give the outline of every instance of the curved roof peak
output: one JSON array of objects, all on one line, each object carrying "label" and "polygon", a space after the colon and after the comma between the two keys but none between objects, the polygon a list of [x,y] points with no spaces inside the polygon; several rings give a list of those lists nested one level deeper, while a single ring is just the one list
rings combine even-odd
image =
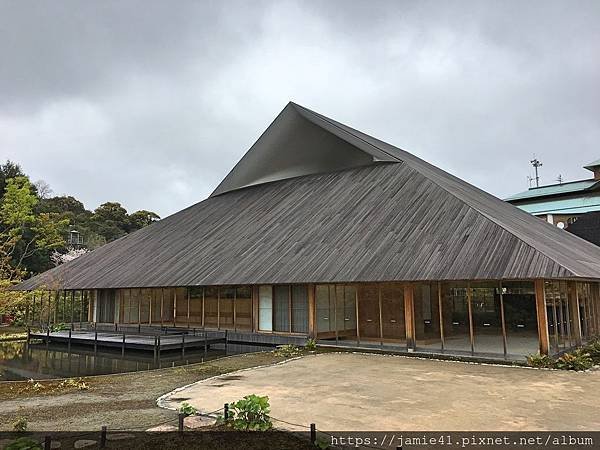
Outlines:
[{"label": "curved roof peak", "polygon": [[306,175],[330,172],[368,165],[383,161],[390,162],[400,162],[401,160],[373,146],[358,147],[343,134],[332,132],[335,122],[290,101],[286,106],[212,193],[211,197],[230,191],[249,186]]}]

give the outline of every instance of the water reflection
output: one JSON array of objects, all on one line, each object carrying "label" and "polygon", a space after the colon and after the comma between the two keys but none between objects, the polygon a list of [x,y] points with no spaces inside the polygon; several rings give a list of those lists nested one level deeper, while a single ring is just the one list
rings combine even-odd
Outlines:
[{"label": "water reflection", "polygon": [[120,350],[100,349],[95,354],[92,348],[72,346],[69,353],[68,347],[56,344],[28,343],[24,341],[0,343],[0,381],[10,381],[30,379],[41,379],[97,375],[148,370],[158,368],[178,366],[212,360],[228,355],[261,351],[266,350],[270,347],[233,344],[215,344],[206,352],[202,350],[186,350],[184,357],[178,352],[161,352],[160,360],[154,360],[152,352],[128,351],[122,356]]}]

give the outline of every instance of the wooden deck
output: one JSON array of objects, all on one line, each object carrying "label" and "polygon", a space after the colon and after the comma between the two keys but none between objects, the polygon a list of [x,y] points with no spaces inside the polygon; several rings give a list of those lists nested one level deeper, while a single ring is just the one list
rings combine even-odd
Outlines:
[{"label": "wooden deck", "polygon": [[85,345],[99,347],[111,347],[130,350],[161,351],[207,348],[214,344],[227,342],[226,332],[210,331],[191,334],[186,333],[157,335],[135,333],[80,330],[74,331],[64,330],[49,332],[30,332],[30,339],[37,339],[47,342],[54,342],[73,345]]}]

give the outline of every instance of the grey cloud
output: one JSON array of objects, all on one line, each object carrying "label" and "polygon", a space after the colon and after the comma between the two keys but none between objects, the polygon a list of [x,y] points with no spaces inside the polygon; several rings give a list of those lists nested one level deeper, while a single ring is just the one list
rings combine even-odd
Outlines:
[{"label": "grey cloud", "polygon": [[542,180],[549,184],[560,172],[566,180],[586,177],[581,165],[600,157],[600,89],[600,59],[596,58],[600,44],[600,4],[592,2],[536,2],[360,2],[356,1],[188,2],[14,2],[0,0],[0,156],[18,160],[34,178],[45,178],[57,192],[75,194],[91,208],[106,200],[120,200],[130,209],[153,209],[165,216],[204,198],[290,99],[397,145],[501,197],[525,188],[532,153],[543,159]]}]

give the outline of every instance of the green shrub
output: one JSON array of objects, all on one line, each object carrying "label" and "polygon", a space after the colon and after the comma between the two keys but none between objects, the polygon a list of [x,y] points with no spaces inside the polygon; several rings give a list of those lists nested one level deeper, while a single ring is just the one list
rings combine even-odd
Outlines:
[{"label": "green shrub", "polygon": [[600,363],[600,340],[596,339],[594,340],[584,347],[584,349],[590,356],[595,364],[596,364]]},{"label": "green shrub", "polygon": [[537,368],[555,368],[556,362],[554,359],[547,355],[542,355],[539,353],[535,354],[530,354],[527,358],[527,362],[529,366]]},{"label": "green shrub", "polygon": [[265,431],[272,428],[272,423],[269,416],[270,408],[268,396],[259,396],[251,394],[236,402],[230,405],[227,423],[237,430],[254,431]]},{"label": "green shrub", "polygon": [[311,338],[310,338],[306,341],[305,346],[305,350],[310,351],[315,351],[317,347],[316,340]]},{"label": "green shrub", "polygon": [[286,357],[291,357],[300,356],[302,353],[302,349],[294,345],[290,344],[285,344],[287,345],[282,345],[278,346],[276,350],[274,352],[277,356]]},{"label": "green shrub", "polygon": [[42,446],[36,441],[30,438],[26,437],[18,438],[7,445],[4,449],[7,450],[42,450]]},{"label": "green shrub", "polygon": [[588,353],[583,349],[577,349],[570,353],[566,353],[559,357],[556,363],[556,367],[560,369],[567,370],[571,370],[580,371],[590,369],[593,365],[593,361],[589,353]]},{"label": "green shrub", "polygon": [[14,431],[19,432],[24,432],[26,431],[28,426],[28,422],[26,417],[18,417],[16,421],[14,422],[13,423],[13,427]]},{"label": "green shrub", "polygon": [[50,327],[50,331],[53,332],[68,330],[70,327],[68,326],[64,323],[57,323],[59,324],[54,324],[51,326]]},{"label": "green shrub", "polygon": [[182,402],[182,403],[179,408],[179,412],[187,416],[196,415],[197,413],[197,409],[193,406],[186,402]]}]

